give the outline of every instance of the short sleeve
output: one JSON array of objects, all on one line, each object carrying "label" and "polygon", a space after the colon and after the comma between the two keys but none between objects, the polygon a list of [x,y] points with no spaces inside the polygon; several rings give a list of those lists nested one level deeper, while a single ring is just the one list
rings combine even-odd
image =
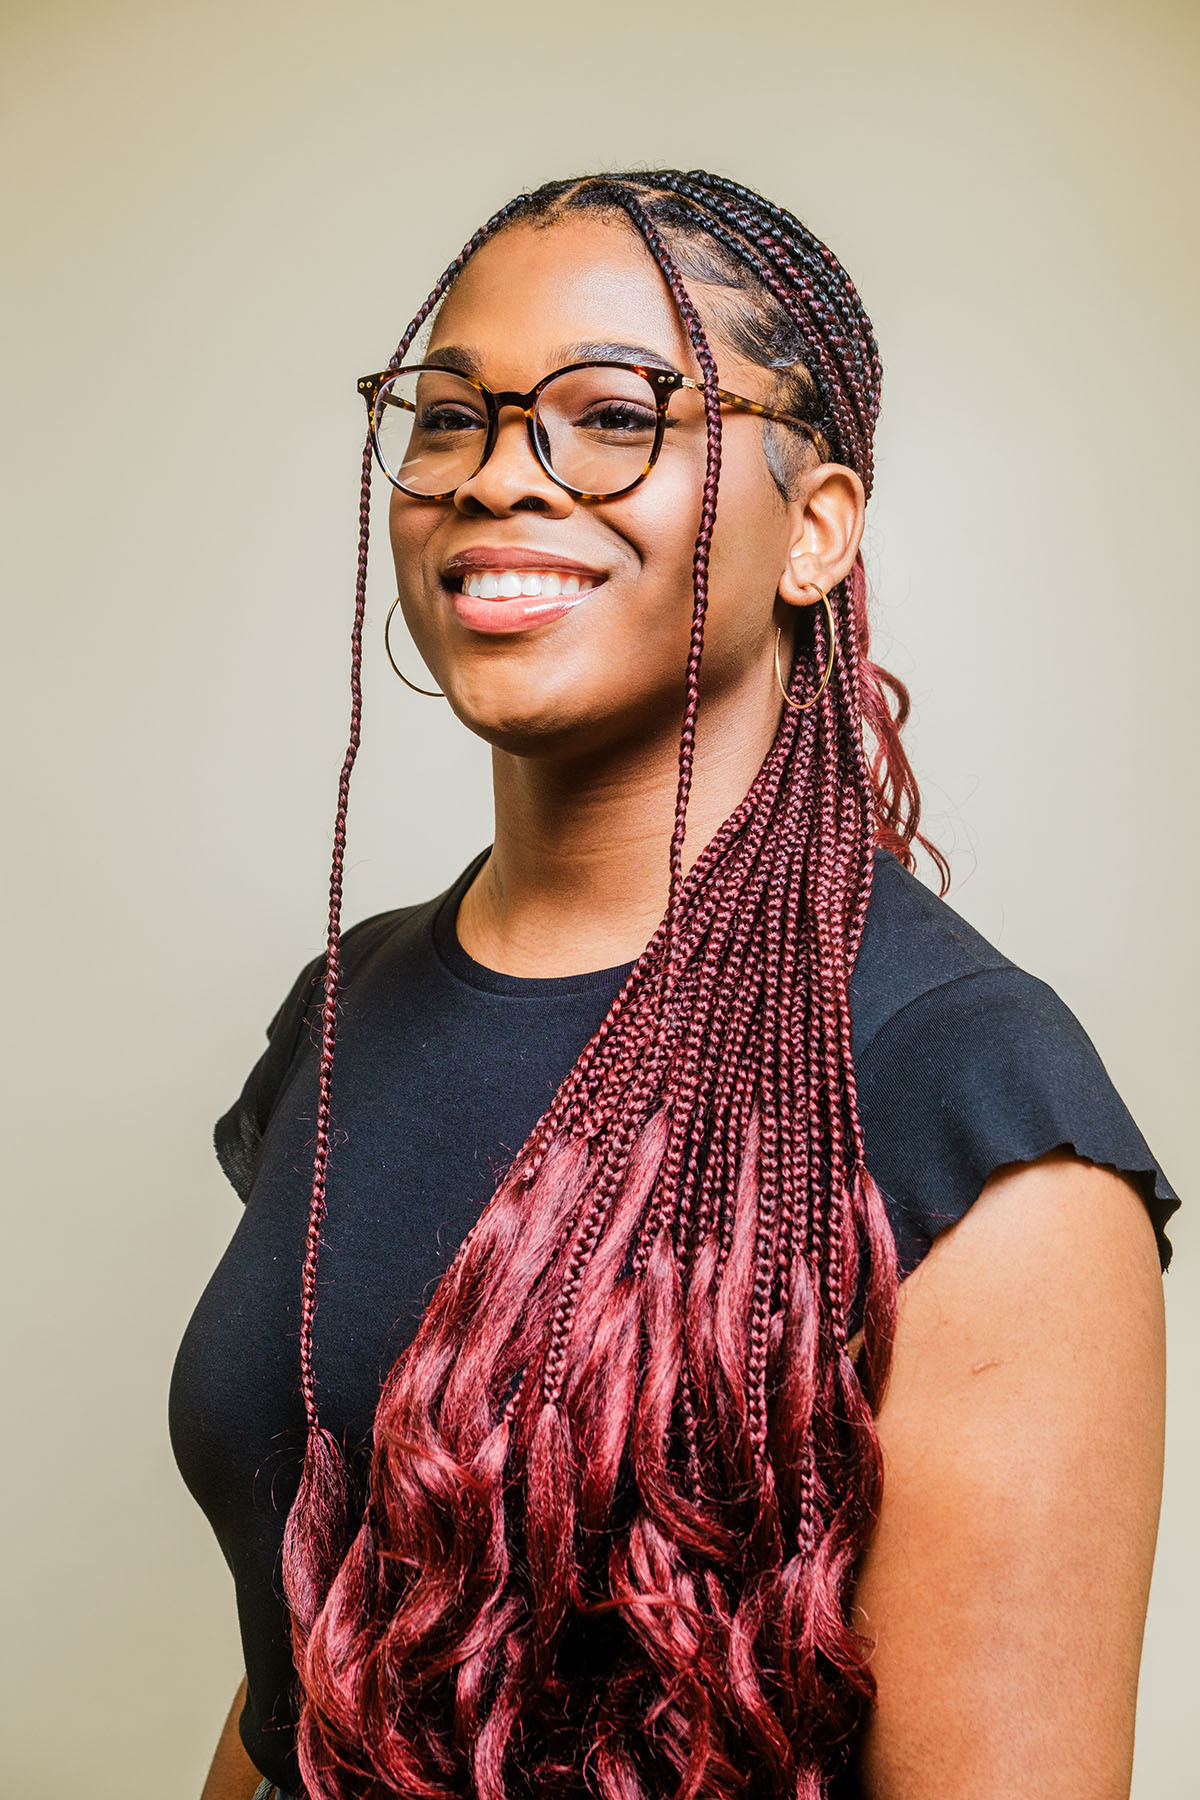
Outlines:
[{"label": "short sleeve", "polygon": [[267,1027],[267,1046],[251,1070],[236,1101],[217,1121],[212,1135],[218,1161],[243,1203],[248,1200],[256,1171],[259,1152],[266,1126],[299,1044],[310,1007],[321,1008],[325,959],[322,953],[303,969]]},{"label": "short sleeve", "polygon": [[[244,1204],[249,1199],[265,1130],[298,1051],[306,1045],[319,1050],[326,958],[324,952],[305,965],[267,1027],[267,1046],[247,1077],[237,1101],[215,1122],[213,1141],[219,1163]],[[422,912],[420,905],[374,914],[350,927],[341,937],[340,1015],[357,972],[389,939],[398,925]]]},{"label": "short sleeve", "polygon": [[902,1276],[916,1268],[939,1234],[965,1215],[995,1168],[1007,1162],[1032,1160],[1059,1146],[1130,1176],[1142,1196],[1155,1228],[1161,1268],[1166,1271],[1172,1254],[1164,1225],[1180,1203],[1079,1020],[1048,984],[1012,965],[953,978],[912,1000],[882,1026],[856,1058],[856,1082],[867,1166],[885,1195],[895,1235]]}]

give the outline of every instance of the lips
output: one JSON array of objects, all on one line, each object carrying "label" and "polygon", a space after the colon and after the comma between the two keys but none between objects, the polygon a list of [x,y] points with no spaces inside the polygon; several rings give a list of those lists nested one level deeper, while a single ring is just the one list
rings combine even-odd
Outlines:
[{"label": "lips", "polygon": [[490,633],[520,632],[563,616],[593,594],[608,579],[605,571],[531,547],[473,546],[451,557],[443,567],[442,577],[458,620],[470,629]]}]

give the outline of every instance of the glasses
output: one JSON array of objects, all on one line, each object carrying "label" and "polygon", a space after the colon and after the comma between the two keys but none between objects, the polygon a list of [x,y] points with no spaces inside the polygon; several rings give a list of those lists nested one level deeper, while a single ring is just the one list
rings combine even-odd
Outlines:
[{"label": "glasses", "polygon": [[[628,493],[644,479],[658,458],[668,424],[667,407],[680,388],[703,392],[703,383],[673,371],[628,362],[578,362],[548,374],[527,393],[495,392],[473,378],[435,364],[419,364],[363,377],[357,385],[367,404],[374,451],[385,474],[400,491],[424,499],[447,500],[482,468],[496,443],[501,408],[515,406],[523,411],[531,449],[543,471],[578,500],[614,499]],[[722,405],[817,435],[811,423],[718,388]]]}]

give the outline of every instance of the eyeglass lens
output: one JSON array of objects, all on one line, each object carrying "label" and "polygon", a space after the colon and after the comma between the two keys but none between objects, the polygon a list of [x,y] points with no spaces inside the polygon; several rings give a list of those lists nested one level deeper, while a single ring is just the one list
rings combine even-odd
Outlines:
[{"label": "eyeglass lens", "polygon": [[[648,379],[632,371],[606,365],[591,365],[555,376],[542,390],[535,405],[534,424],[541,455],[557,477],[571,487],[592,495],[614,494],[636,482],[653,453],[656,430],[656,397]],[[474,475],[482,464],[489,422],[483,396],[470,382],[452,372],[426,368],[400,371],[383,384],[375,404],[375,440],[385,469],[402,488],[419,495],[447,494]]]}]

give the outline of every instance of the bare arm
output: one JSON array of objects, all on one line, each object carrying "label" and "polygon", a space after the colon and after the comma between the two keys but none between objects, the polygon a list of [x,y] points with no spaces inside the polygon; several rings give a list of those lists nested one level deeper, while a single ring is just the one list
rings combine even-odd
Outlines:
[{"label": "bare arm", "polygon": [[201,1800],[250,1800],[262,1779],[243,1748],[238,1731],[238,1720],[245,1698],[247,1680],[244,1676],[236,1693],[216,1747],[210,1769],[201,1794]]},{"label": "bare arm", "polygon": [[877,1417],[886,1466],[883,1508],[858,1576],[858,1625],[876,1640],[878,1703],[865,1736],[860,1779],[875,1800],[1129,1800],[1138,1673],[1161,1496],[1165,1391],[1163,1295],[1153,1229],[1141,1200],[1126,1178],[1062,1151],[996,1171],[976,1203],[901,1288],[892,1380]]}]

